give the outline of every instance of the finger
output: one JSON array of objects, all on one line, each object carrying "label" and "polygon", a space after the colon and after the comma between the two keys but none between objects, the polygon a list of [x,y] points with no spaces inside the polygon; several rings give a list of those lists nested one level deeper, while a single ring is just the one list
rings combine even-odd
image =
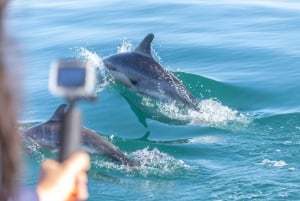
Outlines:
[{"label": "finger", "polygon": [[48,170],[54,170],[58,168],[59,168],[60,164],[56,161],[51,159],[47,159],[43,161],[41,165],[41,169],[43,170],[42,173],[44,172],[48,172]]},{"label": "finger", "polygon": [[87,200],[89,196],[87,185],[87,175],[86,173],[82,173],[78,175],[76,179],[75,186],[69,196],[67,201],[75,201]]},{"label": "finger", "polygon": [[87,178],[87,174],[83,173],[81,174],[77,177],[76,187],[77,185],[77,196],[78,200],[86,200],[88,197],[89,196],[87,184],[88,179]]},{"label": "finger", "polygon": [[90,166],[90,158],[88,154],[84,152],[77,152],[70,156],[70,158],[63,162],[62,167],[68,169],[68,171],[67,172],[72,175],[80,173],[80,172],[89,170]]}]

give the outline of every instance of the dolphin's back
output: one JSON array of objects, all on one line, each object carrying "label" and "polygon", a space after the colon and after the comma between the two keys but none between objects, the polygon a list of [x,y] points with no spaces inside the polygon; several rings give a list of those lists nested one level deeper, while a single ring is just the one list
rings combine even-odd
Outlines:
[{"label": "dolphin's back", "polygon": [[82,141],[83,145],[87,146],[87,147],[91,148],[97,153],[112,159],[123,164],[132,165],[135,163],[126,157],[128,156],[126,156],[123,152],[122,153],[118,147],[108,141],[103,137],[86,128],[82,128],[82,132],[83,136]]},{"label": "dolphin's back", "polygon": [[24,140],[28,140],[29,139],[34,141],[40,146],[46,149],[56,149],[59,145],[60,144],[59,141],[60,125],[56,122],[49,122],[45,123],[42,123],[38,125],[31,127],[24,132],[23,136]]},{"label": "dolphin's back", "polygon": [[105,59],[105,63],[110,71],[119,72],[115,74],[120,74],[127,78],[125,84],[124,79],[117,76],[114,76],[116,80],[120,82],[124,85],[131,90],[151,98],[166,99],[176,100],[176,101],[181,103],[188,107],[191,107],[195,109],[198,107],[198,103],[196,99],[189,91],[181,82],[180,80],[169,71],[164,68],[156,61],[151,57],[146,56],[135,51],[134,52],[117,54]]}]

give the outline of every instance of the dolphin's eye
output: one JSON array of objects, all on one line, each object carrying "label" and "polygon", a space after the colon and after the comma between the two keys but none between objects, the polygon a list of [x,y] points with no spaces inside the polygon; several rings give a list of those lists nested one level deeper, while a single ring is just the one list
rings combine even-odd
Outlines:
[{"label": "dolphin's eye", "polygon": [[130,79],[130,81],[133,85],[137,85],[138,84],[138,80],[136,80]]},{"label": "dolphin's eye", "polygon": [[117,69],[115,67],[111,66],[109,66],[109,70],[113,71],[117,71]]},{"label": "dolphin's eye", "polygon": [[109,70],[116,71],[117,69],[112,65],[108,63],[105,63],[105,64],[108,68]]}]

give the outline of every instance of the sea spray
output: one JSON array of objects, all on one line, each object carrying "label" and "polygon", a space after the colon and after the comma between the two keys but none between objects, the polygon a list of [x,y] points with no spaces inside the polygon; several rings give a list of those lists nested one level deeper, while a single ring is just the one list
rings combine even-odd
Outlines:
[{"label": "sea spray", "polygon": [[201,125],[215,127],[219,128],[223,128],[227,126],[232,123],[235,124],[248,124],[250,123],[250,119],[245,115],[239,112],[221,104],[220,102],[213,99],[206,99],[199,102],[199,106],[200,110],[198,111],[194,110],[190,110],[189,113],[190,118],[191,116],[191,120],[190,124],[195,125]]},{"label": "sea spray", "polygon": [[99,93],[105,89],[109,86],[110,86],[113,81],[113,80],[109,74],[108,74],[106,69],[104,66],[103,61],[101,56],[100,56],[95,52],[93,52],[83,47],[78,47],[80,48],[76,48],[77,52],[77,58],[84,60],[90,63],[92,67],[96,68],[98,81],[97,80],[96,93]]},{"label": "sea spray", "polygon": [[105,161],[99,158],[98,160],[94,160],[93,163],[96,167],[101,168],[110,169],[118,171],[125,172],[129,174],[139,175],[144,177],[153,176],[164,177],[168,175],[173,175],[178,172],[185,171],[191,167],[181,160],[178,160],[171,156],[166,153],[161,152],[159,149],[155,148],[151,150],[147,147],[145,148],[126,155],[133,160],[138,162],[140,165],[133,167],[129,167],[131,166],[117,164],[110,161]]}]

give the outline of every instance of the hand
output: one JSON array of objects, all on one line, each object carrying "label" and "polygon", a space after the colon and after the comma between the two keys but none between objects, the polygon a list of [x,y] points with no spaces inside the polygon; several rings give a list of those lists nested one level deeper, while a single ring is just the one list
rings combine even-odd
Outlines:
[{"label": "hand", "polygon": [[90,167],[90,162],[89,155],[83,152],[77,152],[68,159],[61,163],[54,160],[48,159],[43,162],[41,166],[41,177],[39,182],[37,186],[37,193],[39,197],[40,201],[80,201],[88,199],[87,178],[87,172]]}]

